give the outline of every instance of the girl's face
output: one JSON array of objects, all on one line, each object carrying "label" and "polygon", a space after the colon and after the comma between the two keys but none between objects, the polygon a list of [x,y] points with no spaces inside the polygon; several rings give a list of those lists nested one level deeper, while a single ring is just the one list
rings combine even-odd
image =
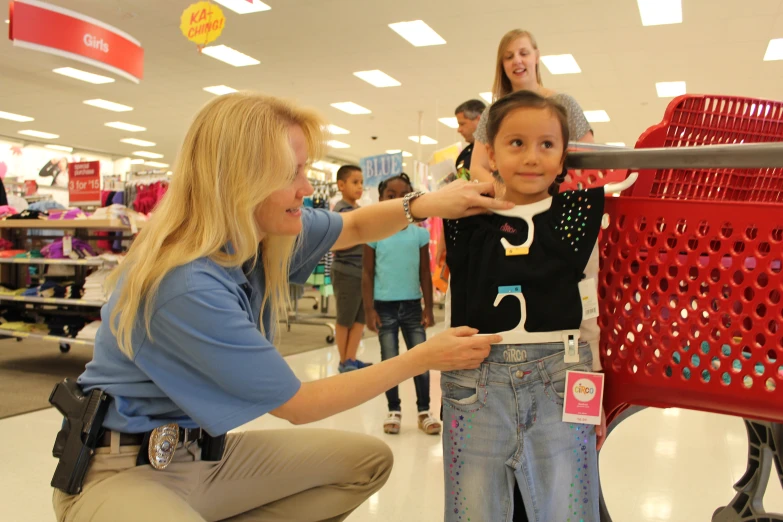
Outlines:
[{"label": "girl's face", "polygon": [[488,148],[491,169],[498,171],[505,185],[505,199],[518,204],[529,204],[549,198],[548,189],[563,169],[565,145],[559,120],[549,109],[529,108],[519,108],[509,113],[502,122],[494,142]]},{"label": "girl's face", "polygon": [[291,236],[299,234],[302,228],[301,215],[301,208],[304,197],[312,195],[314,191],[306,176],[305,166],[307,162],[307,144],[305,136],[301,128],[297,125],[292,125],[289,130],[289,142],[296,158],[297,170],[294,180],[285,188],[273,192],[259,207],[256,212],[256,218],[260,232],[264,235],[286,235]]},{"label": "girl's face", "polygon": [[506,49],[503,59],[503,65],[505,73],[512,85],[513,91],[517,91],[530,88],[538,85],[536,74],[536,68],[539,62],[539,58],[540,54],[538,50],[533,48],[532,42],[526,35],[511,42]]},{"label": "girl's face", "polygon": [[412,191],[410,185],[402,179],[396,179],[387,183],[385,188],[379,199],[383,201],[394,199],[401,198]]}]

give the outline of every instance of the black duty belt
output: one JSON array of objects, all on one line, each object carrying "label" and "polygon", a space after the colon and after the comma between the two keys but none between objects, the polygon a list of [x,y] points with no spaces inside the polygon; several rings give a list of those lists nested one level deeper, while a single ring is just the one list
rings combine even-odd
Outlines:
[{"label": "black duty belt", "polygon": [[[137,446],[142,445],[150,432],[143,432],[141,433],[120,433],[120,446]],[[200,428],[194,429],[187,429],[179,427],[179,432],[178,443],[186,443],[202,439],[204,433]],[[104,430],[103,435],[98,440],[96,447],[110,447],[112,434],[111,430]]]}]

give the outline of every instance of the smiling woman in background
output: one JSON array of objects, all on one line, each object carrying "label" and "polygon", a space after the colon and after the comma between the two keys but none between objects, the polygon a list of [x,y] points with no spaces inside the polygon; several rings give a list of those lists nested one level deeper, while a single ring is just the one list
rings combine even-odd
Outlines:
[{"label": "smiling woman in background", "polygon": [[[498,47],[495,78],[493,88],[493,102],[510,93],[525,90],[531,91],[556,101],[565,108],[568,116],[569,132],[573,140],[584,142],[594,142],[593,132],[578,102],[572,97],[566,94],[556,92],[543,86],[540,71],[540,52],[535,39],[530,32],[515,28],[504,35]],[[475,139],[480,145],[474,148],[470,168],[471,178],[484,182],[495,181],[490,169],[486,147],[487,141],[487,116],[490,110],[485,110],[475,133]]]}]

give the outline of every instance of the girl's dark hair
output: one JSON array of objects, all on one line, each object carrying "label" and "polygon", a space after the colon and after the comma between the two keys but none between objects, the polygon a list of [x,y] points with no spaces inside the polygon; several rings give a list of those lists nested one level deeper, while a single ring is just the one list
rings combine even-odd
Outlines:
[{"label": "girl's dark hair", "polygon": [[400,174],[391,178],[385,180],[380,183],[378,189],[379,193],[379,197],[382,197],[385,190],[389,183],[393,181],[399,180],[403,181],[408,184],[411,191],[413,191],[412,183],[408,175],[404,172]]},{"label": "girl's dark hair", "polygon": [[[487,131],[488,143],[493,145],[503,121],[514,111],[521,108],[547,109],[559,120],[563,141],[563,158],[567,153],[567,149],[570,136],[568,122],[568,115],[566,109],[557,102],[530,91],[523,90],[506,95],[495,102],[490,108],[487,121]],[[558,175],[549,189],[550,196],[556,194],[559,190],[560,184],[564,182],[567,172],[566,168]],[[498,177],[497,171],[494,176]]]}]

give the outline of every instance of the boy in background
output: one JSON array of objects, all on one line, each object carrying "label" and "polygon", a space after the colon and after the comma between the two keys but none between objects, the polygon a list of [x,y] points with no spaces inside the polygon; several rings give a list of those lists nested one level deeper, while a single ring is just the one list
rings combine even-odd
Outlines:
[{"label": "boy in background", "polygon": [[[336,301],[337,316],[335,332],[335,337],[340,357],[339,372],[343,373],[371,365],[356,359],[356,355],[363,333],[365,318],[362,300],[362,263],[363,245],[357,245],[348,249],[334,252],[334,259],[332,267],[332,280]],[[333,212],[348,212],[358,208],[357,201],[361,198],[363,191],[363,177],[361,169],[354,165],[343,165],[337,172],[337,181],[338,187],[343,199],[335,204]]]}]

